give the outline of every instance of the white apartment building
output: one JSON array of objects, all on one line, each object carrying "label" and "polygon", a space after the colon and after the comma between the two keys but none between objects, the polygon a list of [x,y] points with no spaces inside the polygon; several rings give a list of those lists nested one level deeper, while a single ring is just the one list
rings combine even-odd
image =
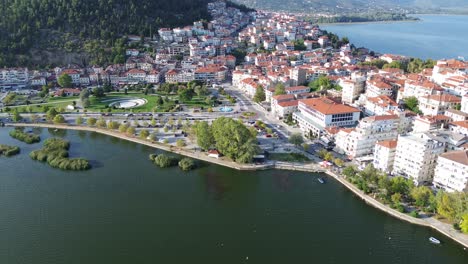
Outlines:
[{"label": "white apartment building", "polygon": [[401,98],[397,98],[398,100],[413,96],[417,98],[419,98],[425,96],[436,94],[442,92],[443,90],[440,86],[435,83],[429,81],[425,79],[423,78],[425,77],[420,77],[420,79],[416,80],[407,79],[405,82],[403,93],[399,94],[399,97],[401,94]]},{"label": "white apartment building", "polygon": [[335,137],[336,148],[337,152],[345,154],[351,159],[371,154],[374,150],[376,142],[386,140],[396,139],[398,135],[398,127],[399,117],[395,115],[385,115],[379,116],[366,117],[359,121],[359,125],[354,129],[344,129],[337,133]]},{"label": "white apartment building", "polygon": [[393,170],[393,167],[395,156],[397,144],[397,140],[382,140],[384,141],[380,141],[375,144],[374,152],[374,156],[373,163],[374,167],[384,172],[389,173]]},{"label": "white apartment building", "polygon": [[394,175],[400,175],[413,180],[418,185],[432,182],[435,167],[436,167],[437,156],[445,151],[445,145],[444,141],[429,133],[413,133],[415,134],[401,135],[399,136],[395,156],[393,172]]},{"label": "white apartment building", "polygon": [[28,69],[26,68],[6,68],[4,69],[0,69],[0,88],[24,88],[26,87],[28,83],[29,77]]},{"label": "white apartment building", "polygon": [[325,128],[330,126],[343,127],[347,127],[354,126],[359,119],[361,113],[359,109],[343,104],[338,103],[326,97],[319,98],[316,98],[299,100],[298,107],[299,112],[295,112],[293,115],[293,119],[298,123],[302,131],[306,135],[311,135],[320,136],[322,132],[324,132]]},{"label": "white apartment building", "polygon": [[365,110],[364,110],[367,115],[384,115],[388,114],[388,112],[396,110],[398,110],[398,104],[393,100],[389,97],[385,95],[379,95],[381,96],[373,97],[368,97],[365,102]]},{"label": "white apartment building", "polygon": [[466,95],[462,96],[461,104],[461,108],[460,110],[465,113],[468,113],[468,94],[464,94]]},{"label": "white apartment building", "polygon": [[429,115],[433,116],[436,115],[443,114],[447,109],[454,108],[461,103],[461,98],[457,96],[449,94],[437,94],[425,96],[418,98],[419,104],[419,108],[423,113],[425,115]]},{"label": "white apartment building", "polygon": [[462,150],[460,151],[454,151],[441,154],[438,158],[437,163],[435,170],[433,183],[434,187],[438,188],[443,189],[449,192],[468,192],[468,150]]},{"label": "white apartment building", "polygon": [[393,87],[389,84],[381,80],[376,78],[375,80],[371,80],[367,81],[366,90],[366,96],[369,97],[377,97],[381,95],[383,95],[391,97],[393,93]]}]

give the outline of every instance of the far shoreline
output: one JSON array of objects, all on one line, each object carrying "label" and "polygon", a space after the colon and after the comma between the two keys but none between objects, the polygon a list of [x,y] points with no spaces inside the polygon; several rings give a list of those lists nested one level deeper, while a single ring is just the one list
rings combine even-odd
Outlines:
[{"label": "far shoreline", "polygon": [[414,20],[410,19],[406,19],[408,20],[392,20],[374,21],[356,22],[342,22],[324,23],[318,23],[316,24],[320,26],[333,25],[344,25],[363,24],[384,24],[401,23],[405,23],[420,22],[423,20],[421,19]]},{"label": "far shoreline", "polygon": [[430,228],[451,239],[464,247],[464,249],[468,248],[468,236],[453,229],[451,225],[442,222],[432,217],[423,219],[421,218],[416,218],[393,209],[364,193],[351,183],[347,181],[344,177],[329,170],[324,169],[320,171],[311,169],[304,166],[298,168],[298,164],[283,162],[279,164],[268,164],[260,165],[240,164],[235,162],[211,158],[203,153],[190,152],[186,150],[175,147],[152,142],[134,137],[127,136],[116,131],[94,127],[71,125],[65,125],[29,123],[7,123],[4,127],[29,127],[50,128],[83,131],[94,132],[114,137],[154,148],[204,161],[238,170],[250,171],[255,170],[282,169],[280,170],[293,170],[317,173],[323,173],[333,178],[353,193],[363,200],[369,205],[393,217],[409,223]]}]

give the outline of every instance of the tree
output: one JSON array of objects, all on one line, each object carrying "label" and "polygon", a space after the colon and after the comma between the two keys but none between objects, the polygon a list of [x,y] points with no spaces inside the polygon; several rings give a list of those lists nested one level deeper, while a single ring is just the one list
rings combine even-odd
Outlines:
[{"label": "tree", "polygon": [[344,164],[343,160],[339,158],[335,158],[334,161],[334,162],[338,167],[342,167]]},{"label": "tree", "polygon": [[85,108],[89,108],[91,104],[89,99],[87,98],[83,100],[82,103],[82,107]]},{"label": "tree", "polygon": [[357,169],[353,166],[347,166],[347,167],[343,169],[343,173],[346,177],[351,178],[355,177],[357,172]]},{"label": "tree", "polygon": [[53,120],[54,123],[57,124],[62,124],[66,122],[64,117],[61,115],[56,115]]},{"label": "tree", "polygon": [[197,138],[197,142],[198,146],[204,150],[207,150],[213,146],[215,142],[214,143],[214,138],[212,133],[211,128],[208,123],[209,122],[203,121],[196,123],[195,129],[195,133]]},{"label": "tree", "polygon": [[194,160],[189,158],[182,158],[178,163],[179,167],[184,171],[188,171],[194,169],[196,166],[196,164]]},{"label": "tree", "polygon": [[304,41],[303,39],[299,39],[293,42],[294,44],[294,50],[302,51],[306,50],[306,45],[305,47]]},{"label": "tree", "polygon": [[[453,193],[448,193],[443,191],[439,191],[436,196],[435,201],[436,199],[436,205],[437,213],[451,221],[460,220],[463,212],[468,209],[463,206],[464,203],[461,198],[463,194]],[[465,203],[465,207],[467,206]]]},{"label": "tree", "polygon": [[95,125],[97,121],[96,118],[90,117],[92,118],[88,118],[87,120],[87,124],[90,126],[94,126]]},{"label": "tree", "polygon": [[266,100],[266,97],[264,89],[261,85],[258,85],[256,89],[256,92],[253,98],[254,102],[258,103],[262,102]]},{"label": "tree", "polygon": [[140,131],[139,137],[142,139],[146,139],[148,138],[150,133],[149,132],[148,130],[144,129]]},{"label": "tree", "polygon": [[180,148],[184,147],[186,144],[184,140],[183,139],[180,139],[176,140],[176,146]]},{"label": "tree", "polygon": [[293,133],[289,138],[289,140],[288,138],[289,143],[293,144],[297,147],[299,147],[303,142],[304,144],[304,140],[302,134],[298,133]]},{"label": "tree", "polygon": [[421,207],[428,207],[433,199],[434,199],[434,195],[431,189],[426,186],[419,186],[414,188],[413,188],[410,193],[411,198],[415,200],[415,205]]},{"label": "tree", "polygon": [[99,128],[105,128],[107,125],[106,120],[102,118],[99,118],[96,123],[96,126]]},{"label": "tree", "polygon": [[72,86],[72,79],[69,75],[65,73],[65,74],[60,75],[58,79],[57,78],[57,83],[63,88],[68,88]]},{"label": "tree", "polygon": [[101,98],[105,96],[105,94],[104,89],[100,87],[97,87],[93,89],[93,95],[98,98]]},{"label": "tree", "polygon": [[56,109],[55,108],[51,108],[51,109],[47,111],[46,116],[47,120],[52,121],[58,113]]},{"label": "tree", "polygon": [[78,125],[82,125],[83,123],[83,118],[80,116],[78,116],[75,121],[75,124]]},{"label": "tree", "polygon": [[410,96],[412,97],[405,98],[404,101],[405,106],[410,110],[416,113],[419,113],[420,111],[418,107],[418,99],[414,96]]},{"label": "tree", "polygon": [[324,157],[324,160],[328,161],[332,161],[334,158],[333,154],[331,152],[327,152]]},{"label": "tree", "polygon": [[30,118],[31,120],[31,122],[35,123],[39,120],[39,116],[36,114],[31,114]]},{"label": "tree", "polygon": [[116,121],[109,121],[107,124],[107,128],[113,130],[118,129],[119,127],[119,123]]},{"label": "tree", "polygon": [[120,124],[118,129],[120,133],[125,133],[127,130],[129,126],[126,124]]},{"label": "tree", "polygon": [[278,95],[286,94],[286,92],[284,84],[280,83],[275,86],[275,90],[274,94],[275,96]]},{"label": "tree", "polygon": [[399,205],[401,203],[402,199],[402,195],[399,193],[395,193],[391,196],[391,200],[393,204],[395,207]]},{"label": "tree", "polygon": [[18,122],[22,120],[23,119],[22,117],[19,113],[17,108],[16,107],[13,111],[13,114],[12,119],[14,122]]},{"label": "tree", "polygon": [[190,101],[193,97],[193,89],[185,88],[183,89],[179,89],[178,93],[180,102],[181,101],[184,102]]},{"label": "tree", "polygon": [[245,125],[240,121],[225,117],[221,117],[212,122],[211,128],[215,143],[215,145],[219,152],[235,161],[242,162],[250,162],[258,149],[254,147],[256,139],[252,135]]},{"label": "tree", "polygon": [[126,134],[130,136],[131,136],[135,135],[136,129],[134,127],[130,126],[129,126],[126,131]]},{"label": "tree", "polygon": [[460,228],[463,233],[468,233],[468,212],[467,212],[463,214],[461,223],[460,224]]},{"label": "tree", "polygon": [[319,78],[309,83],[309,88],[311,88],[311,91],[317,91],[326,90],[334,88],[334,86],[330,81],[330,80],[327,76],[323,75],[322,74]]}]

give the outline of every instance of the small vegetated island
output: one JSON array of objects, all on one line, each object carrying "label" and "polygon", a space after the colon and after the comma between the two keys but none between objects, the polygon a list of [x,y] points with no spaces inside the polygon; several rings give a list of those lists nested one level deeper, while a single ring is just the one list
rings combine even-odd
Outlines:
[{"label": "small vegetated island", "polygon": [[13,156],[19,154],[20,150],[20,148],[16,146],[12,146],[0,144],[0,156],[3,156],[1,155],[8,157]]},{"label": "small vegetated island", "polygon": [[51,167],[66,170],[87,170],[91,168],[91,166],[87,160],[82,158],[69,158],[69,153],[70,143],[66,140],[61,139],[57,138],[50,138],[45,141],[42,149],[32,151],[29,155],[33,160],[37,160],[43,162],[47,162]]},{"label": "small vegetated island", "polygon": [[153,154],[149,154],[149,159],[155,164],[161,168],[165,168],[174,166],[178,165],[183,171],[188,171],[193,169],[196,168],[196,164],[194,160],[189,158],[183,158],[180,160],[177,158],[173,156],[169,156],[165,154],[158,154],[160,155]]},{"label": "small vegetated island", "polygon": [[33,134],[24,132],[24,130],[22,129],[15,129],[11,131],[10,131],[9,135],[14,138],[23,142],[28,143],[26,144],[31,144],[40,142],[40,136]]}]

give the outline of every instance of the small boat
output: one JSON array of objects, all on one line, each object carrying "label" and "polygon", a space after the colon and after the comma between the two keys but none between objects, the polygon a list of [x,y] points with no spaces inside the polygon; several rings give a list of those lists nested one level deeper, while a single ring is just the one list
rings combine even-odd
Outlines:
[{"label": "small boat", "polygon": [[58,132],[58,129],[55,129],[54,132]]},{"label": "small boat", "polygon": [[323,178],[318,178],[318,181],[322,184],[326,183],[325,182]]},{"label": "small boat", "polygon": [[436,244],[440,244],[441,242],[437,239],[433,237],[430,237],[429,240],[431,243]]}]

